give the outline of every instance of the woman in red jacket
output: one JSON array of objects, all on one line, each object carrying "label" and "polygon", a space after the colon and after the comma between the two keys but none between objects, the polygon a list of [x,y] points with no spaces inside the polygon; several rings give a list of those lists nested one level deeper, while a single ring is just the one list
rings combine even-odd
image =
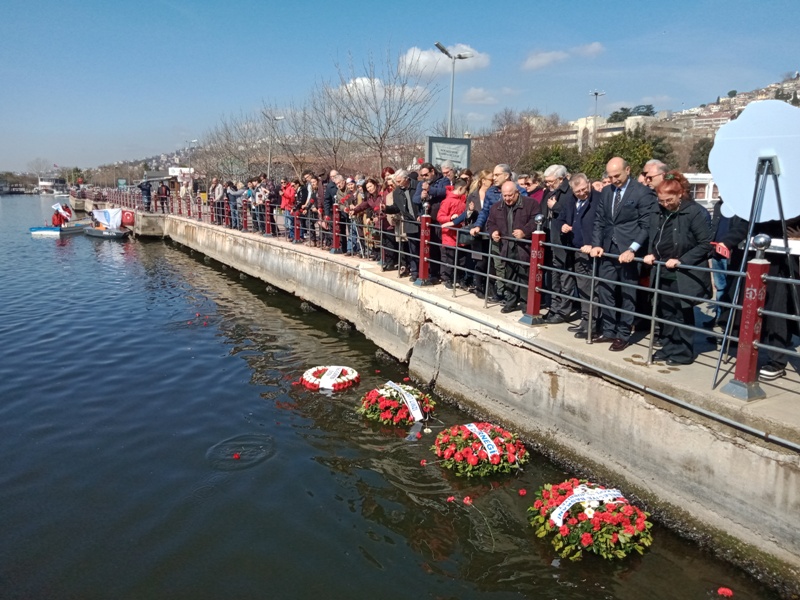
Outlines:
[{"label": "woman in red jacket", "polygon": [[285,179],[282,179],[280,192],[281,200],[280,208],[283,212],[285,233],[288,239],[292,240],[293,236],[294,218],[292,214],[295,198],[295,189],[292,183]]}]

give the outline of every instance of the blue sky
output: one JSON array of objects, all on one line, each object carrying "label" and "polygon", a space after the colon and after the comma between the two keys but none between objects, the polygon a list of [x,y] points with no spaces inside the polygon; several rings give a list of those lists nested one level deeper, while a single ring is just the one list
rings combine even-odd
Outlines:
[{"label": "blue sky", "polygon": [[[606,115],[615,108],[649,102],[659,109],[679,110],[711,101],[733,89],[745,91],[779,80],[784,72],[800,69],[800,1],[682,0],[661,3],[574,1],[482,2],[470,0],[444,4],[392,4],[363,1],[305,2],[178,0],[99,1],[11,0],[3,5],[0,44],[0,170],[23,170],[38,156],[61,165],[88,167],[119,160],[136,159],[185,146],[185,140],[200,138],[225,115],[254,112],[266,101],[280,106],[305,99],[316,80],[334,78],[336,59],[345,62],[351,53],[357,63],[371,53],[402,55],[416,47],[426,61],[438,55],[433,42],[474,52],[474,58],[457,62],[454,113],[466,117],[469,130],[479,131],[501,108],[534,109],[572,119],[594,113],[592,90],[603,90],[598,112]],[[430,119],[446,118],[449,99],[449,61],[438,64],[440,93]]]}]

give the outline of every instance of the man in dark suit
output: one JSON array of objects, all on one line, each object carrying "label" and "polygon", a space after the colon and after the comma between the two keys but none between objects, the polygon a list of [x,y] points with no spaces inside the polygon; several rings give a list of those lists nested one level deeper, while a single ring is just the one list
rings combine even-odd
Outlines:
[{"label": "man in dark suit", "polygon": [[[640,249],[646,248],[651,220],[658,209],[657,199],[652,189],[630,178],[630,168],[627,162],[619,157],[613,157],[605,167],[612,184],[603,189],[597,209],[590,247],[584,246],[581,250],[594,258],[600,258],[599,275],[603,281],[597,283],[598,300],[603,307],[602,311],[603,319],[602,335],[593,341],[600,343],[609,342],[611,351],[620,351],[628,346],[634,317],[630,314],[616,312],[616,308],[631,312],[635,310],[636,289],[614,284],[618,282],[637,286],[639,278],[639,265],[633,261]],[[618,255],[618,257],[606,257],[606,253]]]},{"label": "man in dark suit", "polygon": [[[587,176],[581,172],[570,177],[569,184],[573,195],[565,203],[554,223],[559,229],[563,245],[570,245],[577,249],[585,247],[591,248],[591,244],[597,208],[600,202],[600,193],[593,190]],[[576,275],[575,282],[581,302],[581,320],[578,324],[567,329],[574,332],[576,338],[586,339],[588,334],[589,303],[588,302],[591,291],[592,260],[587,253],[574,251],[572,269]],[[593,331],[599,331],[597,320],[600,311],[595,307],[591,310],[594,318]]]}]

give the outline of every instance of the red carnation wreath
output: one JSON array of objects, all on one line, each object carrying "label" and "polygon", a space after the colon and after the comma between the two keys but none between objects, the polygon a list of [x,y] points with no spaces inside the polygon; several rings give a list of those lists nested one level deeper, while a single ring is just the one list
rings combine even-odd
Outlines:
[{"label": "red carnation wreath", "polygon": [[389,425],[410,425],[419,421],[426,421],[435,408],[435,402],[427,395],[408,385],[394,383],[389,381],[381,389],[373,389],[363,396],[357,412],[369,419]]},{"label": "red carnation wreath", "polygon": [[519,470],[529,459],[529,454],[517,435],[490,423],[482,422],[452,426],[439,433],[432,448],[443,466],[454,471],[456,475],[469,477],[491,475],[497,473],[508,473]]}]

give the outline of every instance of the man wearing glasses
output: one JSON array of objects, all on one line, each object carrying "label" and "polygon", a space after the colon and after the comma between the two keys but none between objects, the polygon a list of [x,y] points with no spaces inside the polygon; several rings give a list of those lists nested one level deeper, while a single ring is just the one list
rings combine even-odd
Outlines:
[{"label": "man wearing glasses", "polygon": [[[429,215],[437,215],[441,203],[446,196],[447,188],[450,184],[450,180],[440,174],[431,163],[423,163],[418,172],[418,184],[414,195],[413,202],[418,205],[420,214],[424,212],[422,206],[427,201],[430,205]],[[432,227],[431,232],[430,259],[429,269],[430,283],[438,282],[440,274],[441,248],[441,230],[437,227]],[[450,174],[454,175],[452,162],[446,160],[442,167],[449,169]]]},{"label": "man wearing glasses", "polygon": [[658,184],[663,180],[664,176],[669,170],[666,164],[659,160],[655,159],[651,159],[644,164],[641,176],[644,184],[655,190]]}]

